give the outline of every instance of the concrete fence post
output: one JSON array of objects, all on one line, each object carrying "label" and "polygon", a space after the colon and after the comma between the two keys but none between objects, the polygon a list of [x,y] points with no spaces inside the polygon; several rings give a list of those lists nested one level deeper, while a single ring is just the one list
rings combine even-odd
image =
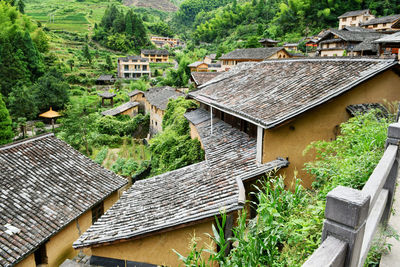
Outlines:
[{"label": "concrete fence post", "polygon": [[[388,198],[387,202],[381,221],[385,226],[389,218],[391,209],[393,203],[393,199],[396,182],[398,174],[399,151],[397,153],[396,158],[385,183],[383,188],[388,190]],[[400,123],[394,123],[389,125],[388,131],[388,135],[386,143],[386,149],[390,145],[394,145],[399,147],[400,141]]]},{"label": "concrete fence post", "polygon": [[328,193],[327,198],[325,212],[325,218],[322,236],[322,243],[328,236],[332,236],[347,243],[348,247],[344,266],[353,267],[357,266],[360,258],[360,254],[363,242],[364,233],[369,210],[370,196],[362,193],[361,191],[346,187],[339,186]]}]

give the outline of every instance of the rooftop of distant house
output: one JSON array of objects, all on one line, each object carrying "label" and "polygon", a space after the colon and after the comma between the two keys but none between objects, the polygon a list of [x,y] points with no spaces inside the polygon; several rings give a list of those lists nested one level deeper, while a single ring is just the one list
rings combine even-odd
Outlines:
[{"label": "rooftop of distant house", "polygon": [[268,60],[258,63],[245,63],[225,72],[203,85],[196,91],[189,93],[190,97],[228,113],[234,114],[266,129],[275,127],[296,116],[350,90],[359,84],[380,73],[398,64],[395,60],[374,59],[364,58],[353,59],[337,58],[333,59],[319,58]]},{"label": "rooftop of distant house", "polygon": [[266,47],[262,48],[255,48],[237,49],[220,57],[220,60],[227,60],[231,59],[233,60],[238,59],[236,60],[245,59],[262,60],[270,57],[276,53],[284,49],[283,47]]},{"label": "rooftop of distant house", "polygon": [[135,60],[139,60],[143,62],[148,62],[148,59],[147,58],[143,58],[140,56],[127,56],[125,57],[120,57],[119,56],[118,61],[124,61]]},{"label": "rooftop of distant house", "polygon": [[204,219],[211,219],[222,210],[228,213],[242,208],[244,203],[244,192],[243,181],[256,177],[288,165],[288,160],[278,159],[265,164],[256,164],[256,140],[218,119],[213,118],[213,134],[211,134],[211,120],[210,115],[207,111],[199,109],[185,114],[186,118],[194,124],[200,136],[205,152],[207,160],[173,171],[169,172],[147,179],[136,182],[121,198],[115,205],[111,208],[85,233],[73,244],[75,248],[115,242],[132,238],[146,234],[155,234],[161,230],[165,231],[179,225],[183,225]]},{"label": "rooftop of distant house", "polygon": [[200,86],[211,80],[221,74],[223,72],[192,72],[191,75],[192,78],[196,85],[196,86]]},{"label": "rooftop of distant house", "polygon": [[361,10],[349,11],[345,13],[338,17],[339,18],[344,18],[348,17],[364,15],[368,15],[370,14],[370,10],[368,9],[363,9],[365,10]]},{"label": "rooftop of distant house", "polygon": [[[382,33],[377,32],[373,31],[355,31],[343,30],[331,29],[325,32],[325,33],[318,42],[320,42],[319,43],[330,42],[330,40],[337,40],[341,39],[345,41],[354,42],[361,42],[367,40],[375,40],[385,35]],[[336,37],[336,36],[340,38],[336,38]]]},{"label": "rooftop of distant house", "polygon": [[385,35],[381,38],[380,38],[376,40],[372,42],[374,43],[400,43],[400,32],[397,32],[389,35]]},{"label": "rooftop of distant house", "polygon": [[7,266],[16,264],[30,254],[41,244],[46,241],[73,221],[125,185],[127,181],[111,171],[105,169],[64,142],[58,139],[51,133],[5,145],[0,147],[0,245],[1,249],[0,256],[0,266]]},{"label": "rooftop of distant house", "polygon": [[150,88],[149,90],[144,93],[147,101],[152,105],[162,110],[166,110],[168,102],[171,99],[175,99],[179,97],[179,96],[183,96],[185,95],[180,92],[179,92],[174,88],[167,86],[162,86],[164,87],[160,87]]},{"label": "rooftop of distant house", "polygon": [[394,15],[379,17],[375,18],[368,21],[362,23],[362,26],[372,25],[376,24],[391,23],[392,23],[400,19],[400,14],[396,14]]},{"label": "rooftop of distant house", "polygon": [[104,116],[115,116],[134,107],[139,105],[139,103],[137,102],[133,102],[129,101],[115,108],[104,111],[101,114]]},{"label": "rooftop of distant house", "polygon": [[169,54],[168,50],[164,49],[154,49],[150,50],[141,50],[141,53],[145,55],[169,55]]}]

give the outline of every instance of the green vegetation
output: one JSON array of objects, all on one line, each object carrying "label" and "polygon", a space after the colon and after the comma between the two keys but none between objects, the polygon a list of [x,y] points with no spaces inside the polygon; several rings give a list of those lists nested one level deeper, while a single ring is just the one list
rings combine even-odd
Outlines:
[{"label": "green vegetation", "polygon": [[152,175],[156,175],[202,161],[204,158],[204,152],[201,148],[200,142],[196,139],[196,140],[191,139],[188,121],[183,116],[187,109],[192,108],[196,108],[197,104],[192,100],[186,100],[182,97],[177,98],[179,99],[169,101],[162,123],[163,131],[150,140],[150,150],[152,154],[151,164],[152,168]]},{"label": "green vegetation", "polygon": [[100,42],[104,46],[115,50],[127,52],[133,50],[137,53],[139,53],[140,49],[147,46],[152,46],[147,36],[147,32],[142,19],[139,15],[130,10],[125,13],[119,10],[116,5],[112,5],[106,9],[104,15],[98,28],[95,29],[93,39]]},{"label": "green vegetation", "polygon": [[11,119],[9,113],[3,100],[2,101],[2,96],[0,93],[0,145],[6,144],[12,141],[13,135],[14,137],[11,125]]},{"label": "green vegetation", "polygon": [[[313,149],[317,152],[316,160],[305,165],[306,169],[316,177],[312,190],[307,190],[300,185],[300,180],[296,180],[293,191],[286,191],[283,177],[267,179],[257,191],[256,195],[258,204],[250,203],[256,207],[258,216],[248,221],[245,213],[241,214],[233,231],[234,236],[231,240],[235,245],[227,257],[218,253],[207,251],[194,245],[188,257],[179,256],[187,266],[205,266],[213,262],[217,262],[222,266],[300,266],[320,244],[326,194],[332,189],[339,185],[348,186],[359,189],[363,186],[377,164],[383,153],[389,122],[385,119],[377,119],[376,114],[378,110],[370,113],[352,118],[347,122],[341,125],[341,135],[335,140],[330,142],[321,141],[311,144],[308,150]],[[221,247],[227,246],[219,231],[214,231],[214,241]],[[372,251],[367,264],[376,262],[376,251],[382,247],[377,246]],[[211,253],[208,259],[202,258],[202,251]],[[222,224],[219,228],[223,228]]]}]

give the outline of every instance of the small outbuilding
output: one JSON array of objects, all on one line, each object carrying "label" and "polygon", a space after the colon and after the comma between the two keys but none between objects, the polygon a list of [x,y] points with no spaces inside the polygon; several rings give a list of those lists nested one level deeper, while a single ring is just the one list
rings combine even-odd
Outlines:
[{"label": "small outbuilding", "polygon": [[133,102],[129,101],[129,102],[123,104],[115,108],[105,111],[101,113],[104,116],[109,116],[124,115],[128,115],[131,117],[132,117],[136,116],[139,112],[139,103],[137,102]]},{"label": "small outbuilding", "polygon": [[113,75],[103,74],[101,75],[97,78],[96,83],[98,85],[109,85],[114,83],[115,82],[115,78],[114,80]]},{"label": "small outbuilding", "polygon": [[114,102],[113,98],[117,95],[115,93],[105,92],[101,92],[103,93],[98,93],[98,97],[99,95],[102,99],[102,106],[106,105],[104,104],[104,100],[106,99],[110,99],[110,103],[112,107],[114,103]]}]

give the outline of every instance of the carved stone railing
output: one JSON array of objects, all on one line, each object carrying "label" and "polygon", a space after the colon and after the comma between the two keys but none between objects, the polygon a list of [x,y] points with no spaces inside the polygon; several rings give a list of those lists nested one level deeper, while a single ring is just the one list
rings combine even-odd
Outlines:
[{"label": "carved stone railing", "polygon": [[385,226],[389,217],[392,204],[398,170],[400,135],[400,122],[390,124],[388,131],[388,136],[386,144],[386,151],[361,191],[347,187],[339,186],[328,193],[327,198],[325,212],[325,218],[322,236],[322,242],[320,246],[303,265],[303,267],[340,266],[358,267],[363,266],[370,248],[376,231],[381,222]]}]

